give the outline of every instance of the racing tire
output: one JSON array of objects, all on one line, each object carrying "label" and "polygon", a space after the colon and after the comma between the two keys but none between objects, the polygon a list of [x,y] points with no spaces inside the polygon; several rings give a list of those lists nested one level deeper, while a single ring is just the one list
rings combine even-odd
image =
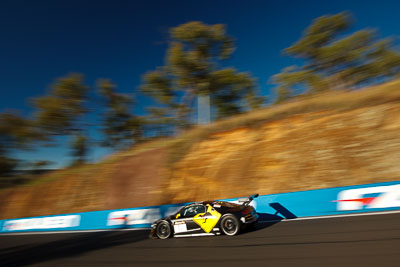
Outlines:
[{"label": "racing tire", "polygon": [[223,234],[230,236],[236,235],[238,232],[239,234],[240,227],[240,223],[238,219],[234,216],[230,214],[229,214],[222,216],[220,223],[220,228]]},{"label": "racing tire", "polygon": [[171,229],[170,224],[166,221],[162,221],[158,223],[156,229],[156,236],[160,239],[166,239],[170,237],[172,232]]}]

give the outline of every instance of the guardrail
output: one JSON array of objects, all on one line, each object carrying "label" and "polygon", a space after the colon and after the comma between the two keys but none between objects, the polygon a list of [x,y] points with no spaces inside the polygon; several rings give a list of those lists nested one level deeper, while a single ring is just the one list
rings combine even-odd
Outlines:
[{"label": "guardrail", "polygon": [[[349,213],[366,212],[400,209],[400,181],[392,181],[394,182],[379,183],[322,189],[260,196],[251,203],[260,214],[271,215],[271,218],[279,218],[290,219],[301,217],[332,215]],[[152,222],[175,212],[186,203],[137,208],[88,212],[58,215],[4,220],[0,220],[0,233],[35,231],[71,231],[105,229],[122,228],[142,228],[149,227]],[[237,201],[236,197],[225,201]]]}]

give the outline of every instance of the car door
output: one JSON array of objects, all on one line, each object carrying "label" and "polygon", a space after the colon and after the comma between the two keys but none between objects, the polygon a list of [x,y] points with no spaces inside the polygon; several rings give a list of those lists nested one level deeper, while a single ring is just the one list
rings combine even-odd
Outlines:
[{"label": "car door", "polygon": [[204,207],[206,208],[206,212],[202,213],[198,213],[198,214],[194,216],[193,221],[206,233],[210,233],[214,228],[217,224],[222,215],[214,208],[210,205],[208,204]]},{"label": "car door", "polygon": [[203,231],[199,225],[194,222],[193,217],[200,213],[204,213],[206,211],[206,207],[204,205],[200,204],[195,204],[183,208],[176,216],[177,218],[172,220],[173,225],[175,234],[192,233],[199,233],[203,232]]}]

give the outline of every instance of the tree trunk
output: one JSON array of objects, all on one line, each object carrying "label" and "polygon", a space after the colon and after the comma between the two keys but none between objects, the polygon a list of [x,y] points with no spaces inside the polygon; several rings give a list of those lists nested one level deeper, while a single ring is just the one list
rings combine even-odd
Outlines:
[{"label": "tree trunk", "polygon": [[200,124],[208,124],[211,122],[210,109],[210,95],[198,95],[197,98],[197,123]]}]

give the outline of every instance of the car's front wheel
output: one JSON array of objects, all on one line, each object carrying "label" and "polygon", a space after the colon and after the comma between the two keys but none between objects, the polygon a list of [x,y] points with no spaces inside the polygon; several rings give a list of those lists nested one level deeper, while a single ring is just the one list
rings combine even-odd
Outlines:
[{"label": "car's front wheel", "polygon": [[240,224],[238,219],[234,216],[230,214],[226,214],[228,215],[224,215],[221,219],[220,226],[222,232],[226,235],[232,236],[237,234],[239,232],[240,228]]},{"label": "car's front wheel", "polygon": [[170,237],[171,235],[171,229],[170,224],[166,221],[162,221],[158,223],[156,229],[156,234],[158,238],[162,239],[166,239]]}]

